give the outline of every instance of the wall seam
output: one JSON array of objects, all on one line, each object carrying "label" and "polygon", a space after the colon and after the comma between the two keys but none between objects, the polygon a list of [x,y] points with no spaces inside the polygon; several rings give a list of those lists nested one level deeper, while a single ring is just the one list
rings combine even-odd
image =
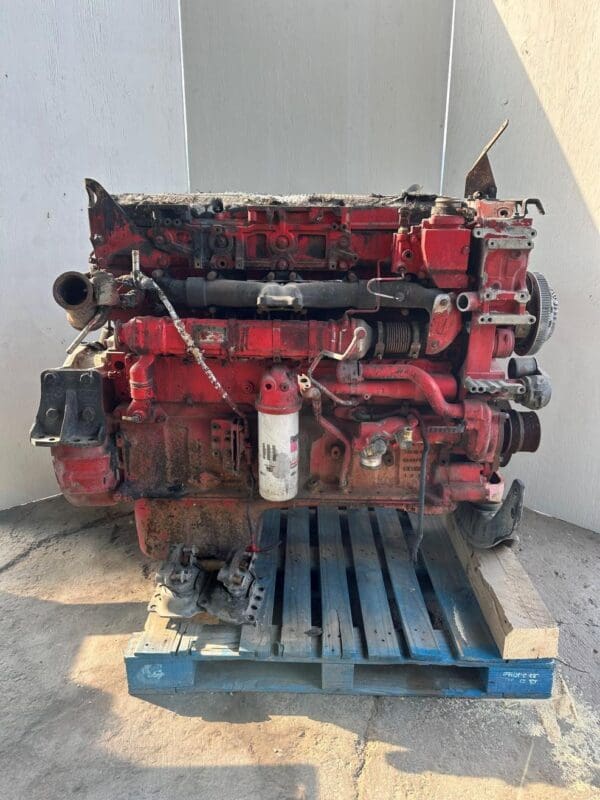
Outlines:
[{"label": "wall seam", "polygon": [[186,90],[184,54],[183,43],[182,14],[182,0],[178,0],[177,4],[178,8],[179,37],[180,51],[180,63],[181,81],[182,103],[184,142],[185,164],[186,179],[187,181],[186,192],[191,192],[190,154],[189,152],[188,129],[188,120]]},{"label": "wall seam", "polygon": [[445,168],[449,115],[450,107],[451,85],[453,57],[455,30],[456,4],[456,0],[453,0],[452,5],[448,64],[444,118],[440,173],[439,195],[443,195],[443,187]]}]

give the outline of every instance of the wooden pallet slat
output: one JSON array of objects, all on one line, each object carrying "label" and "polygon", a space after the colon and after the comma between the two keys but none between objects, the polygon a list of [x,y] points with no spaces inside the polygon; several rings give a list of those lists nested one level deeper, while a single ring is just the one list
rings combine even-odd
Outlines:
[{"label": "wooden pallet slat", "polygon": [[353,659],[358,655],[351,611],[347,576],[346,557],[343,546],[339,513],[336,508],[324,506],[318,509],[317,516],[319,551],[320,589],[322,620],[322,658],[327,659]]},{"label": "wooden pallet slat", "polygon": [[559,630],[557,625],[514,552],[504,544],[490,550],[478,550],[469,546],[456,528],[454,519],[451,514],[446,521],[446,529],[477,598],[479,606],[503,658],[517,659],[554,658],[558,655]]},{"label": "wooden pallet slat", "polygon": [[401,657],[390,609],[378,555],[373,536],[368,509],[349,509],[347,513],[352,553],[362,617],[363,627],[369,659],[374,660],[392,659]]},{"label": "wooden pallet slat", "polygon": [[[498,656],[497,649],[479,609],[476,599],[465,577],[464,571],[449,539],[445,527],[443,517],[430,516],[425,519],[423,540],[421,546],[421,555],[430,578],[447,630],[451,633],[453,647],[460,658],[466,660],[482,660]],[[414,528],[417,523],[416,515],[408,514]]]},{"label": "wooden pallet slat", "polygon": [[311,634],[311,573],[309,514],[308,508],[293,508],[288,511],[285,556],[281,640],[281,655],[292,657],[310,657],[312,653]]},{"label": "wooden pallet slat", "polygon": [[241,627],[234,625],[222,623],[218,624],[189,624],[183,633],[178,653],[195,651],[203,656],[226,658],[239,658],[239,647],[241,632]]},{"label": "wooden pallet slat", "polygon": [[177,654],[182,637],[181,627],[178,620],[174,620],[163,618],[151,613],[147,617],[144,630],[137,640],[137,647],[139,652],[146,654],[152,653],[159,654]]},{"label": "wooden pallet slat", "polygon": [[400,521],[397,510],[389,508],[376,508],[376,517],[388,572],[405,639],[412,659],[442,660],[444,655],[439,645],[434,631]]},{"label": "wooden pallet slat", "polygon": [[271,627],[275,597],[277,566],[279,557],[280,537],[280,512],[277,508],[264,513],[259,545],[261,549],[255,560],[254,568],[258,585],[264,588],[264,597],[256,616],[255,624],[247,624],[242,627],[239,648],[240,654],[250,654],[256,657],[266,657],[271,654],[272,644],[272,631]]}]

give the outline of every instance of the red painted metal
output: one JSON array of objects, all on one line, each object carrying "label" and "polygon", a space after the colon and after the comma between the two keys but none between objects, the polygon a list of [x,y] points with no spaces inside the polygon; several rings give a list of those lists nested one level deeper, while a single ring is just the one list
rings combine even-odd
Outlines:
[{"label": "red painted metal", "polygon": [[111,447],[107,441],[106,445],[87,448],[68,446],[60,446],[53,448],[52,456],[55,472],[60,489],[68,500],[75,506],[98,506],[113,505],[120,501],[119,494],[115,491],[118,484],[118,473],[115,469]]},{"label": "red painted metal", "polygon": [[[441,198],[419,198],[397,202],[269,204],[246,200],[237,204],[185,197],[156,201],[113,200],[97,183],[89,182],[93,274],[103,271],[117,280],[116,301],[107,313],[116,328],[103,354],[82,351],[81,364],[99,369],[104,378],[107,437],[104,445],[86,448],[63,444],[52,449],[59,486],[71,502],[94,505],[134,499],[141,549],[155,557],[163,556],[169,540],[192,540],[208,519],[215,530],[245,529],[247,517],[270,505],[251,492],[256,480],[257,412],[287,413],[300,407],[300,489],[287,505],[375,503],[417,511],[425,424],[431,446],[426,469],[425,513],[445,513],[461,502],[499,502],[504,486],[498,469],[504,444],[506,410],[489,394],[472,399],[466,387],[466,379],[507,379],[500,360],[514,351],[517,324],[479,322],[481,315],[524,315],[528,249],[503,247],[502,240],[531,231],[531,220],[519,214],[514,201],[471,200],[458,211]],[[375,296],[370,308],[315,312],[298,308],[279,311],[177,308],[183,325],[220,383],[244,414],[238,419],[192,356],[172,321],[152,297],[130,281],[132,250],[139,251],[141,275],[182,279],[218,274],[222,277],[278,282],[402,277],[443,293],[433,310],[378,306]],[[387,447],[380,469],[365,469],[365,453],[377,438]],[[381,334],[398,337],[413,335],[394,352]]]},{"label": "red painted metal", "polygon": [[365,364],[361,369],[361,375],[365,380],[383,378],[391,381],[402,380],[411,382],[419,389],[434,412],[444,418],[460,418],[464,416],[464,405],[460,403],[448,403],[445,399],[435,377],[421,367],[406,363],[404,364]]},{"label": "red painted metal", "polygon": [[[282,320],[206,319],[188,318],[183,320],[184,327],[193,337],[206,356],[234,361],[245,359],[272,359],[281,358],[302,360],[315,357],[323,350],[344,351],[352,341],[353,334],[360,321],[354,318],[325,322],[314,320],[297,321]],[[185,355],[186,347],[171,320],[161,317],[137,317],[124,323],[117,323],[117,338],[120,345],[137,354],[148,353],[158,355]]]},{"label": "red painted metal", "polygon": [[302,405],[302,400],[294,376],[285,368],[279,365],[275,365],[265,372],[261,380],[259,393],[255,404],[256,412],[277,415],[284,415],[299,411]]},{"label": "red painted metal", "polygon": [[470,248],[471,232],[465,225],[464,217],[459,215],[438,214],[423,222],[421,226],[414,226],[409,230],[400,232],[394,236],[392,271],[415,274],[420,278],[431,278],[436,285],[442,288],[466,288],[468,284],[467,266]]}]

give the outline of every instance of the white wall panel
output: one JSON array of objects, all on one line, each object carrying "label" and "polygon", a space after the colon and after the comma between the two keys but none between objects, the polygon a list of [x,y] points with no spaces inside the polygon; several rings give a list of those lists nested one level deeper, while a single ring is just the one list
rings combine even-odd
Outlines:
[{"label": "white wall panel", "polygon": [[67,268],[85,269],[90,250],[84,177],[95,177],[111,191],[186,190],[187,181],[181,77],[178,9],[177,0],[110,0],[46,2],[42,0],[4,1],[0,37],[0,109],[2,121],[0,136],[0,367],[3,385],[0,394],[0,508],[56,493],[57,489],[47,450],[32,447],[27,436],[39,400],[39,374],[42,369],[62,364],[66,344],[75,336],[59,307],[52,301],[51,288],[54,278]]},{"label": "white wall panel", "polygon": [[451,3],[446,0],[327,0],[303,0],[255,0],[249,3],[226,0],[220,2],[182,0],[183,42],[192,189],[211,191],[237,190],[269,193],[358,192],[396,193],[417,182],[432,190],[438,189],[451,14]]},{"label": "white wall panel", "polygon": [[465,171],[502,120],[508,116],[511,124],[490,155],[500,197],[541,197],[548,215],[534,218],[538,235],[529,268],[545,273],[559,294],[560,308],[558,325],[553,339],[542,349],[539,360],[554,382],[554,396],[549,406],[540,412],[543,442],[537,454],[516,454],[506,474],[523,478],[526,484],[526,502],[530,507],[600,531],[600,427],[600,359],[597,353],[600,341],[600,194],[597,187],[600,170],[600,93],[598,49],[600,38],[600,3],[578,2],[575,13],[568,13],[567,4],[554,0],[541,2],[460,0],[457,7],[445,192],[462,194]]}]

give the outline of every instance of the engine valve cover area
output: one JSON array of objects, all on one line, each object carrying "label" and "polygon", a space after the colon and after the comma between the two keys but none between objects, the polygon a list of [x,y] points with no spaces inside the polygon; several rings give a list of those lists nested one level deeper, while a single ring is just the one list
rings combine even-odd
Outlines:
[{"label": "engine valve cover area", "polygon": [[[456,524],[477,545],[477,519],[486,519],[485,546],[512,537],[523,496],[508,514],[501,468],[517,452],[536,450],[540,440],[539,410],[551,399],[550,380],[533,357],[555,329],[557,299],[543,275],[527,270],[535,239],[529,206],[543,210],[538,200],[498,200],[489,167],[470,172],[464,199],[409,192],[397,196],[111,195],[94,180],[87,180],[92,251],[87,269],[58,276],[53,294],[78,332],[63,367],[43,372],[41,401],[31,436],[34,444],[51,447],[58,482],[67,499],[82,506],[134,501],[140,548],[154,558],[169,558],[159,577],[161,610],[178,616],[211,606],[237,620],[252,616],[252,554],[263,511],[269,507],[386,505],[423,515],[458,511]],[[226,563],[218,574],[207,573],[199,562],[208,556]]]}]

